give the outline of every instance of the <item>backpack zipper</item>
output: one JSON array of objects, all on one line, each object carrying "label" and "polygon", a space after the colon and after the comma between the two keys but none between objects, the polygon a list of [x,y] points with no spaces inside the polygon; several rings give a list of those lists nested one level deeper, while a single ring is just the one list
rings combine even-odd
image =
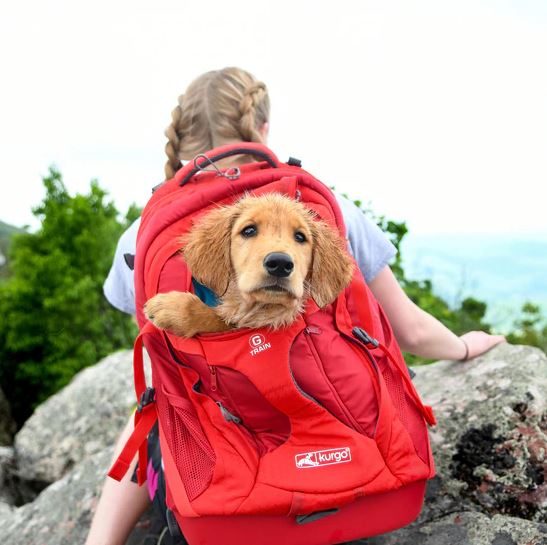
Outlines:
[{"label": "backpack zipper", "polygon": [[328,377],[324,369],[321,359],[311,338],[311,335],[320,335],[322,332],[321,328],[314,326],[307,326],[304,330],[305,338],[309,348],[323,378],[329,387],[339,408],[344,415],[348,424],[354,429],[363,435],[367,435],[362,427],[353,416],[339,396],[334,386]]},{"label": "backpack zipper", "polygon": [[211,390],[212,392],[216,392],[218,388],[217,375],[217,371],[215,366],[209,366],[210,373],[211,377]]},{"label": "backpack zipper", "polygon": [[[370,344],[375,347],[379,346],[379,342],[375,339],[369,336],[363,329],[357,327],[353,327],[352,332],[355,338],[344,332],[340,331],[340,334],[349,342],[360,348],[361,351],[365,354],[367,359],[376,373],[376,397],[378,405],[378,411],[380,406],[380,373],[378,365],[375,358],[366,345]],[[375,437],[378,425],[378,419],[376,423],[372,437]]]},{"label": "backpack zipper", "polygon": [[[365,354],[367,358],[378,376],[379,374],[379,369],[376,361],[374,357],[366,345],[367,344],[373,344],[376,348],[379,344],[379,342],[368,335],[365,331],[360,328],[354,327],[352,331],[355,338],[348,334],[342,331],[340,331],[341,336],[351,343],[360,348]],[[355,331],[358,330],[359,332]]]},{"label": "backpack zipper", "polygon": [[296,380],[294,376],[292,368],[290,362],[290,358],[289,356],[288,365],[289,373],[293,383],[296,388],[301,395],[306,398],[310,400],[321,407],[323,407],[323,406],[319,401],[309,394],[303,390]]}]

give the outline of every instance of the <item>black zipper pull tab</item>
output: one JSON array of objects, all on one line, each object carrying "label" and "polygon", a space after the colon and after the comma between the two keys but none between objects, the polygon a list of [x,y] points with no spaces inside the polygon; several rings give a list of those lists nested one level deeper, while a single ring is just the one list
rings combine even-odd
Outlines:
[{"label": "black zipper pull tab", "polygon": [[214,366],[209,366],[211,377],[211,390],[212,392],[216,392],[218,388],[217,377],[216,367]]},{"label": "black zipper pull tab", "polygon": [[352,330],[354,336],[365,344],[374,346],[376,348],[380,345],[379,341],[373,338],[363,329],[355,326]]}]

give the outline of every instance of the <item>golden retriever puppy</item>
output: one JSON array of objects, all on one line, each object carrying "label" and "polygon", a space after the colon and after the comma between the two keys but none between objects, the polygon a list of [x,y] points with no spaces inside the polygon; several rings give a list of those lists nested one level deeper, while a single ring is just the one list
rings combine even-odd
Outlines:
[{"label": "golden retriever puppy", "polygon": [[199,333],[218,332],[241,327],[258,328],[268,326],[275,329],[291,324],[303,309],[307,299],[311,297],[320,308],[330,304],[351,281],[354,265],[345,248],[345,242],[335,230],[322,221],[315,218],[315,214],[301,203],[279,193],[271,193],[258,196],[246,196],[233,204],[212,210],[199,220],[183,241],[183,256],[195,279],[209,288],[219,296],[220,302],[217,307],[208,307],[196,296],[188,292],[171,292],[154,296],[145,305],[145,314],[156,326],[183,337],[191,337]]}]

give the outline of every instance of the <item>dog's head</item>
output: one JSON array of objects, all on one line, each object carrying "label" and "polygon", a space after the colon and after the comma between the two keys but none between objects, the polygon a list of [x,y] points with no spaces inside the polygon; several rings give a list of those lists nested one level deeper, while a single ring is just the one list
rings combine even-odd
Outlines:
[{"label": "dog's head", "polygon": [[315,218],[313,213],[302,204],[280,194],[271,193],[260,196],[246,196],[232,205],[216,208],[201,218],[187,236],[183,253],[186,261],[196,279],[220,295],[224,294],[231,282],[236,287],[245,301],[287,305],[310,295],[321,308],[332,302],[351,280],[353,272],[353,263],[344,248],[344,242],[337,232],[322,221]]}]

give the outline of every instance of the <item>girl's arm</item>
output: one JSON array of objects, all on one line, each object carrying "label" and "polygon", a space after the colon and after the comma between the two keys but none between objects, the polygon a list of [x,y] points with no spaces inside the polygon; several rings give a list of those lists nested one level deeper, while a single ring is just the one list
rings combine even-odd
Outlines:
[{"label": "girl's arm", "polygon": [[505,342],[505,337],[501,335],[491,335],[481,331],[473,331],[458,337],[434,317],[421,309],[411,301],[402,289],[389,266],[385,266],[373,279],[369,284],[370,289],[384,310],[388,318],[402,350],[424,358],[461,360],[475,357],[485,352],[501,342]]}]

